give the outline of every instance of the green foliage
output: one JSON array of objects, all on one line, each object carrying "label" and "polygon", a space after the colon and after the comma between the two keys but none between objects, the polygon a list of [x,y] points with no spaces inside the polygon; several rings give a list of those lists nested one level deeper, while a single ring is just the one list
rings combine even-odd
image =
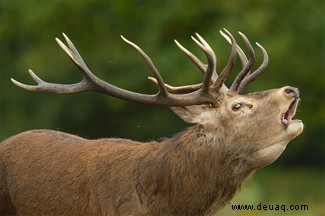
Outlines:
[{"label": "green foliage", "polygon": [[139,105],[92,93],[62,96],[44,93],[33,93],[24,91],[14,86],[10,81],[11,77],[25,83],[33,83],[26,70],[31,68],[43,79],[52,82],[71,83],[79,81],[81,77],[79,72],[57,45],[53,39],[64,32],[72,39],[93,72],[103,79],[120,87],[139,92],[153,93],[156,87],[145,78],[151,73],[136,52],[119,38],[121,34],[140,45],[151,57],[168,83],[175,84],[186,84],[199,82],[203,76],[197,70],[177,48],[173,42],[175,38],[203,59],[203,55],[191,40],[189,36],[198,31],[217,51],[219,71],[225,65],[231,49],[217,31],[225,27],[238,38],[238,42],[242,44],[236,32],[241,30],[253,41],[259,41],[268,51],[270,58],[270,64],[267,71],[258,80],[251,84],[247,91],[256,91],[288,85],[300,87],[302,101],[297,117],[303,120],[306,126],[304,133],[290,144],[279,163],[284,164],[322,166],[324,162],[324,13],[324,3],[320,0],[307,0],[259,1],[255,0],[229,1],[224,0],[216,1],[146,1],[132,0],[100,1],[54,0],[50,1],[30,0],[0,0],[0,140],[29,129],[40,128],[56,129],[77,134],[87,138],[110,137],[124,137],[139,140],[149,140],[171,135],[186,126],[167,109],[162,107]]}]

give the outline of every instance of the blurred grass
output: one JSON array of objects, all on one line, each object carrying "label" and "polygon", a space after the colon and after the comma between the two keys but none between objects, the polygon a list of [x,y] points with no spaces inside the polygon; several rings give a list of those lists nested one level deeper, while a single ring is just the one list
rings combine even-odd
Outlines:
[{"label": "blurred grass", "polygon": [[[284,169],[266,168],[259,171],[245,184],[244,184],[235,197],[225,208],[216,215],[221,216],[237,215],[244,216],[277,216],[281,215],[296,216],[325,216],[325,186],[324,188],[325,179],[324,170],[320,170],[307,168],[292,168]],[[308,205],[308,210],[288,210],[284,212],[281,210],[232,210],[231,205],[253,205],[255,207],[261,203],[263,205],[286,205],[287,209],[291,205]]]}]

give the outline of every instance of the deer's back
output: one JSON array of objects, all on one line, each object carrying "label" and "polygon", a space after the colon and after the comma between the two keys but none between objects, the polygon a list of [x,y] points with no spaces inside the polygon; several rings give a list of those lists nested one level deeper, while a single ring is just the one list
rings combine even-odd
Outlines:
[{"label": "deer's back", "polygon": [[[54,209],[58,215],[83,213],[84,214],[105,214],[109,212],[119,213],[117,206],[121,201],[125,196],[133,199],[131,191],[120,191],[132,187],[133,180],[128,178],[136,172],[137,159],[144,157],[146,150],[152,145],[140,144],[129,140],[117,139],[87,140],[76,136],[55,131],[43,130],[32,130],[17,135],[6,140],[0,144],[0,205],[1,215],[7,212],[26,214],[47,214]],[[117,200],[113,200],[111,196],[114,192],[123,194],[123,197],[115,196]],[[14,206],[19,206],[18,211]],[[124,209],[135,209],[130,207]]]}]

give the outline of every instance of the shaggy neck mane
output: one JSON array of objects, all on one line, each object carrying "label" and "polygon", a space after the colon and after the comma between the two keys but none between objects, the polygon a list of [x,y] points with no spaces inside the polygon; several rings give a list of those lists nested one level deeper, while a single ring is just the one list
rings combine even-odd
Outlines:
[{"label": "shaggy neck mane", "polygon": [[[200,125],[195,125],[169,139],[165,140],[160,144],[154,160],[150,162],[150,166],[144,174],[147,177],[145,181],[157,181],[156,188],[152,189],[151,194],[152,200],[147,204],[154,205],[156,200],[160,205],[165,202],[166,208],[175,207],[178,213],[193,214],[199,214],[205,212],[207,208],[212,212],[223,206],[234,196],[237,189],[245,180],[250,174],[252,170],[245,167],[240,159],[233,156],[232,149],[227,149],[227,141],[218,137],[225,137],[215,132],[211,137],[204,127]],[[155,169],[153,166],[156,166],[156,170],[157,176],[153,177],[151,171]],[[173,203],[173,205],[168,205],[168,203]],[[171,213],[174,210],[170,209]]]}]

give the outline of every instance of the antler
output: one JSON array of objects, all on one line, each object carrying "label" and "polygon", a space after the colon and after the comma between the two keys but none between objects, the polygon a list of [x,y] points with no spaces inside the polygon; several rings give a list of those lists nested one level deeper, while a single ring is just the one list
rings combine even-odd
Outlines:
[{"label": "antler", "polygon": [[122,36],[121,37],[124,41],[137,50],[149,67],[153,73],[155,78],[148,78],[153,81],[158,85],[159,89],[158,93],[154,95],[150,95],[138,93],[119,88],[104,81],[97,77],[90,71],[74,45],[68,37],[64,34],[63,35],[67,43],[68,47],[60,40],[56,38],[57,42],[73,62],[81,71],[83,75],[82,81],[78,83],[66,85],[46,82],[41,79],[30,69],[29,72],[31,76],[38,85],[27,85],[11,79],[14,84],[24,89],[31,91],[37,91],[50,92],[60,94],[71,94],[80,92],[91,91],[100,92],[118,98],[139,103],[163,105],[176,107],[177,106],[186,106],[207,103],[214,103],[221,93],[228,90],[224,85],[225,81],[232,69],[236,58],[236,51],[239,55],[243,64],[246,64],[241,72],[240,72],[230,90],[238,92],[243,89],[246,85],[252,81],[263,71],[267,64],[267,54],[263,47],[257,44],[263,51],[264,59],[262,66],[250,75],[246,76],[253,64],[255,57],[254,52],[249,42],[245,36],[240,33],[244,40],[250,51],[250,60],[245,62],[242,51],[236,43],[235,39],[226,29],[222,34],[232,46],[230,58],[224,70],[218,76],[216,70],[216,57],[214,52],[205,40],[198,34],[196,35],[198,39],[192,37],[195,43],[199,46],[206,56],[208,64],[204,64],[195,56],[183,47],[175,40],[177,45],[193,62],[204,74],[203,82],[199,84],[185,86],[175,87],[166,84],[150,58],[142,49]]},{"label": "antler", "polygon": [[[239,32],[240,35],[243,39],[249,51],[249,60],[242,49],[237,44],[233,47],[233,41],[236,41],[231,34],[225,29],[224,30],[226,33],[220,31],[221,35],[225,38],[232,47],[231,54],[227,65],[223,71],[219,76],[223,78],[218,78],[217,73],[214,73],[212,79],[215,82],[214,87],[223,85],[220,90],[223,92],[230,91],[238,93],[242,92],[247,85],[254,80],[264,71],[268,64],[268,55],[265,49],[261,45],[256,42],[257,45],[261,50],[263,54],[263,61],[261,66],[250,75],[250,71],[255,61],[255,53],[253,48],[251,44],[247,38],[243,33]],[[234,62],[234,57],[233,59],[234,52],[237,52],[243,66],[242,71],[238,74],[229,90],[224,84],[225,80],[228,76],[233,66]],[[171,92],[176,93],[186,93],[191,92],[197,90],[201,88],[201,84],[196,84],[179,87],[176,87],[166,84],[166,88]],[[204,74],[207,66],[199,60],[196,56],[186,49],[175,40],[176,44]],[[156,79],[149,77],[152,82],[157,83]],[[227,71],[225,74],[224,72],[227,67]],[[217,77],[219,80],[217,83]]]}]

